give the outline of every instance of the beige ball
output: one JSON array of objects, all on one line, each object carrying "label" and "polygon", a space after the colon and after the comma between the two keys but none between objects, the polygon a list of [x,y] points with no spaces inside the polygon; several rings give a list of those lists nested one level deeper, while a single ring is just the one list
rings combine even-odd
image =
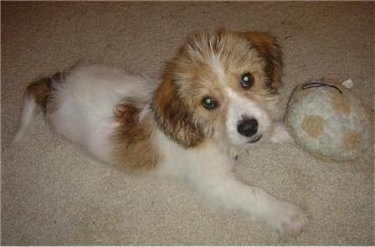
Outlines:
[{"label": "beige ball", "polygon": [[288,103],[286,114],[284,119],[289,133],[295,138],[296,142],[312,155],[317,158],[327,161],[343,162],[357,158],[363,154],[369,147],[371,140],[371,127],[368,114],[359,100],[352,95],[348,89],[334,85],[319,81],[314,81],[299,85],[295,88]]}]

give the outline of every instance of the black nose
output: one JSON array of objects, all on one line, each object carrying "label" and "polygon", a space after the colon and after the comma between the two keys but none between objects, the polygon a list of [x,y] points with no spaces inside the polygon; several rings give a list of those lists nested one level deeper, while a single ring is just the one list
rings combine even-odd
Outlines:
[{"label": "black nose", "polygon": [[256,119],[252,118],[250,119],[245,119],[238,124],[237,129],[238,133],[239,133],[244,136],[249,137],[250,137],[256,134],[258,129],[258,122]]}]

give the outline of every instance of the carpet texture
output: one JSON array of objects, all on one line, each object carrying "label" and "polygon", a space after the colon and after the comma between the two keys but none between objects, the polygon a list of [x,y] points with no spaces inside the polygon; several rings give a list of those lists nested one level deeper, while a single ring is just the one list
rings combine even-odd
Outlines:
[{"label": "carpet texture", "polygon": [[34,79],[69,67],[78,61],[114,65],[157,78],[166,61],[172,57],[177,48],[191,31],[208,30],[226,27],[238,30],[258,30],[270,32],[278,38],[284,52],[283,99],[279,107],[283,109],[294,86],[312,79],[327,77],[343,81],[350,78],[354,81],[353,93],[368,107],[373,122],[374,98],[374,2],[134,2],[1,2],[2,26],[1,115],[2,119],[1,194],[1,244],[6,245],[241,245],[374,245],[374,183],[373,146],[359,159],[346,163],[327,163],[315,159],[293,143],[281,145],[262,143],[253,146],[239,158],[234,171],[245,181],[263,188],[277,197],[300,205],[308,213],[309,225],[299,236],[281,238],[265,223],[252,221],[246,214],[223,209],[198,198],[183,183],[151,176],[130,175],[94,160],[51,132],[40,114],[35,120],[23,143],[18,146],[10,145],[18,124],[21,99],[25,86]]}]

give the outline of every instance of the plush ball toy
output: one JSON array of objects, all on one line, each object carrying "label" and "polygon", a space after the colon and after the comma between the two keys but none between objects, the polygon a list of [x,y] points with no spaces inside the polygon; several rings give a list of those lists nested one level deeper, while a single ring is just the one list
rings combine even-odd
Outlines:
[{"label": "plush ball toy", "polygon": [[326,161],[343,162],[357,158],[366,151],[369,146],[371,141],[370,124],[369,116],[359,100],[352,95],[346,88],[320,81],[314,81],[296,86],[289,100],[286,113],[284,118],[288,131],[295,139],[297,143],[315,157]]}]

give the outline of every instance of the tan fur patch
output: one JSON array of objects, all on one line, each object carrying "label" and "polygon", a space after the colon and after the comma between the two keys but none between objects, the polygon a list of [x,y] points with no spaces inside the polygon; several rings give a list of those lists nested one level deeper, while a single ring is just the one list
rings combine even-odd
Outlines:
[{"label": "tan fur patch", "polygon": [[353,130],[346,130],[344,134],[343,139],[345,147],[348,150],[353,150],[357,149],[362,140],[361,135],[357,132]]},{"label": "tan fur patch", "polygon": [[331,106],[334,111],[338,113],[342,116],[344,117],[348,117],[350,115],[351,111],[351,107],[350,103],[343,95],[336,92],[332,92],[334,93],[331,93]]},{"label": "tan fur patch", "polygon": [[306,115],[303,120],[302,125],[303,130],[304,130],[312,137],[317,139],[324,135],[325,131],[325,122],[324,118],[320,116],[310,115]]},{"label": "tan fur patch", "polygon": [[115,115],[115,121],[120,124],[114,136],[113,137],[116,144],[115,151],[115,157],[118,163],[119,163],[125,167],[135,170],[147,170],[155,167],[159,159],[156,148],[152,142],[152,133],[153,127],[150,123],[150,119],[140,122],[139,115],[144,104],[134,99],[128,99],[116,106]]},{"label": "tan fur patch", "polygon": [[268,34],[263,32],[252,31],[250,32],[240,32],[241,36],[242,35],[255,46],[266,61],[265,71],[268,77],[266,84],[270,89],[272,93],[277,93],[278,89],[281,84],[282,66],[283,64],[282,59],[282,55],[281,50],[275,38]]},{"label": "tan fur patch", "polygon": [[48,77],[44,77],[36,80],[30,83],[26,89],[24,97],[27,97],[31,96],[35,99],[37,104],[41,107],[44,112],[45,113],[49,112],[50,113],[57,110],[58,108],[57,102],[54,101],[53,96],[51,97],[51,93],[54,89],[52,83],[54,82],[61,83],[64,81],[64,77],[67,72],[59,72],[52,75],[54,76]]},{"label": "tan fur patch", "polygon": [[166,73],[162,82],[154,94],[153,107],[155,120],[159,126],[169,138],[186,147],[192,147],[198,145],[204,141],[204,135],[200,126],[192,114],[194,112],[191,98],[184,98],[179,92],[177,86],[170,77],[173,75]]},{"label": "tan fur patch", "polygon": [[51,88],[52,81],[51,78],[46,77],[35,81],[31,82],[28,86],[25,93],[25,96],[30,96],[34,97],[38,105],[40,105],[44,111],[46,111],[48,95],[49,95]]}]

